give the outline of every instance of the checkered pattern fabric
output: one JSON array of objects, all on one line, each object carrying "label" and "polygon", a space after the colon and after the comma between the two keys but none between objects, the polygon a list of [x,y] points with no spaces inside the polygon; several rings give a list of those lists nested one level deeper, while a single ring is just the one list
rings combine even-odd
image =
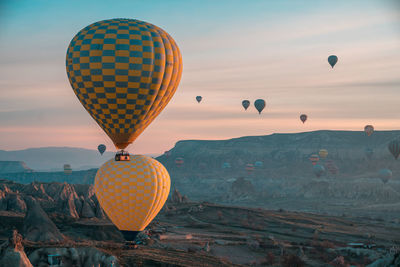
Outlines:
[{"label": "checkered pattern fabric", "polygon": [[109,217],[119,230],[132,231],[142,231],[151,222],[161,209],[167,199],[170,189],[170,178],[168,172],[162,164],[152,158],[140,155],[132,155],[130,161],[116,161],[112,159],[106,162],[98,171],[96,175],[94,188],[97,197],[101,206]]},{"label": "checkered pattern fabric", "polygon": [[82,104],[89,113],[113,141],[117,148],[122,149],[134,141],[162,110],[167,104],[175,92],[179,83],[182,71],[182,61],[180,51],[174,40],[163,30],[151,24],[141,21],[129,19],[112,19],[94,23],[81,30],[72,40],[67,50],[66,63],[68,78],[75,93]]}]

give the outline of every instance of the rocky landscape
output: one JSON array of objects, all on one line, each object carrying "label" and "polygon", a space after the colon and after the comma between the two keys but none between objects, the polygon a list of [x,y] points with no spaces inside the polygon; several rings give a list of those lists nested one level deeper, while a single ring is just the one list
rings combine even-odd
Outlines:
[{"label": "rocky landscape", "polygon": [[[398,221],[385,221],[362,217],[338,217],[308,213],[240,207],[192,201],[177,190],[173,191],[162,211],[148,228],[138,236],[136,250],[126,246],[122,236],[107,218],[99,205],[90,185],[72,185],[64,183],[33,183],[25,185],[3,180],[0,184],[0,237],[2,244],[0,248],[0,266],[49,266],[55,255],[61,260],[63,266],[238,266],[398,266],[400,262],[400,225]],[[230,193],[239,195],[243,193],[237,187]],[[247,182],[242,180],[235,183],[243,183]]]},{"label": "rocky landscape", "polygon": [[[387,143],[399,135],[399,131],[376,132],[369,139],[362,132],[328,131],[316,132],[249,137],[218,141],[180,141],[167,153],[157,158],[168,170],[171,176],[172,190],[166,205],[150,226],[137,238],[138,249],[127,247],[122,236],[109,220],[99,205],[92,186],[97,169],[74,171],[69,175],[62,172],[41,172],[30,169],[31,165],[21,162],[0,162],[0,203],[0,239],[3,244],[0,250],[0,267],[6,262],[19,262],[14,266],[49,266],[51,261],[62,261],[63,266],[369,266],[400,266],[400,166],[387,151]],[[309,157],[321,148],[329,150],[328,158],[319,162],[323,165],[328,160],[334,161],[339,171],[335,175],[328,172],[319,178],[314,177]],[[377,176],[380,168],[390,168],[393,172],[393,178],[384,184]],[[246,171],[246,165],[258,161],[264,163],[250,172]],[[182,158],[185,162],[178,167],[175,163],[175,158]],[[373,155],[366,155],[366,148],[373,149]]]}]

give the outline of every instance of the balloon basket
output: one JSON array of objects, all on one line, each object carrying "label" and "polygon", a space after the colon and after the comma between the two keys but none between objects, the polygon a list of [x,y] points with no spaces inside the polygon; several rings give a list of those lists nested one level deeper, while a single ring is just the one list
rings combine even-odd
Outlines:
[{"label": "balloon basket", "polygon": [[130,155],[127,151],[121,150],[117,152],[115,156],[115,161],[130,161]]}]

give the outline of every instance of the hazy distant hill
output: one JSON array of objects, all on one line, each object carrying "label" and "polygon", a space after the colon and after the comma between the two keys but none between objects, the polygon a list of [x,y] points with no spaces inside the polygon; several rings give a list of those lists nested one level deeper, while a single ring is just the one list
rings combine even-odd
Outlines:
[{"label": "hazy distant hill", "polygon": [[29,172],[33,171],[31,169],[27,167],[25,163],[21,161],[0,161],[0,173],[16,173],[25,172]]},{"label": "hazy distant hill", "polygon": [[73,170],[78,170],[96,168],[102,165],[106,161],[114,156],[114,152],[106,152],[102,155],[96,150],[92,150],[80,148],[60,147],[47,147],[43,148],[32,148],[23,150],[9,151],[0,150],[0,161],[21,161],[25,162],[27,166],[35,171],[59,171],[63,170],[63,164],[70,164]]},{"label": "hazy distant hill", "polygon": [[[170,150],[171,152],[170,156],[163,155],[157,158],[170,169],[181,173],[183,169],[221,169],[221,165],[225,162],[229,162],[233,169],[243,169],[246,164],[258,161],[262,161],[267,169],[284,167],[286,172],[297,173],[297,164],[307,162],[310,154],[316,153],[323,148],[329,150],[328,158],[341,163],[345,170],[356,161],[365,160],[366,156],[365,149],[368,147],[374,149],[373,159],[385,161],[394,161],[387,148],[388,142],[400,136],[400,131],[376,131],[372,136],[368,137],[364,132],[356,131],[331,131],[323,130],[318,131],[299,133],[279,134],[275,134],[263,136],[253,136],[243,137],[226,140],[211,141],[199,140],[186,140],[177,142],[174,148]],[[183,168],[177,168],[174,162],[177,157],[183,157],[185,162]]]}]

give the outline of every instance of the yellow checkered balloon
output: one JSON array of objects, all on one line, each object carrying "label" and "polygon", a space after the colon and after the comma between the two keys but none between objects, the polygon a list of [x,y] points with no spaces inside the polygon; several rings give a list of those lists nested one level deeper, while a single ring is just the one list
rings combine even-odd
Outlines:
[{"label": "yellow checkered balloon", "polygon": [[156,160],[146,156],[140,155],[132,155],[130,161],[115,161],[113,158],[101,166],[96,175],[94,188],[97,197],[101,206],[111,220],[120,231],[142,231],[151,222],[161,209],[167,199],[170,189],[170,178],[168,173],[164,166]]},{"label": "yellow checkered balloon", "polygon": [[111,19],[94,23],[81,30],[72,40],[67,50],[66,61],[67,74],[73,90],[84,107],[112,140],[117,148],[123,149],[133,142],[164,108],[173,96],[178,86],[182,72],[182,61],[179,49],[175,42],[169,34],[156,26],[146,22],[130,19]]}]

